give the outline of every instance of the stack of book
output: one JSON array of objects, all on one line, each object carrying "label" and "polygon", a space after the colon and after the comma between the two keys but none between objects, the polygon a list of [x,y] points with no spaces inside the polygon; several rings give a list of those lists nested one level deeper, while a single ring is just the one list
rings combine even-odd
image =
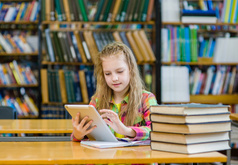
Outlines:
[{"label": "stack of book", "polygon": [[184,10],[186,9],[182,10],[181,22],[182,21],[184,23],[216,23],[217,21],[216,11],[214,10],[206,10],[208,11],[200,10]]},{"label": "stack of book", "polygon": [[152,120],[151,128],[152,130],[150,135],[151,137],[151,149],[156,150],[172,152],[188,154],[193,154],[197,153],[231,149],[230,148],[229,143],[229,133],[231,130],[231,124],[229,116],[230,112],[228,110],[229,106],[223,105],[194,104],[182,104],[178,105],[165,105],[151,106],[150,109],[151,112],[150,117],[151,122]]}]

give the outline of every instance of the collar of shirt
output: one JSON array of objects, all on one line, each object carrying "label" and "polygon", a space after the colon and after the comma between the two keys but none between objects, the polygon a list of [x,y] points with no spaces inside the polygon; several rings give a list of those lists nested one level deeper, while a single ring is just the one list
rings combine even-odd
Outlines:
[{"label": "collar of shirt", "polygon": [[[128,103],[129,99],[129,94],[127,94],[124,98],[121,103]],[[116,104],[114,101],[113,96],[110,101],[110,103],[115,104]]]}]

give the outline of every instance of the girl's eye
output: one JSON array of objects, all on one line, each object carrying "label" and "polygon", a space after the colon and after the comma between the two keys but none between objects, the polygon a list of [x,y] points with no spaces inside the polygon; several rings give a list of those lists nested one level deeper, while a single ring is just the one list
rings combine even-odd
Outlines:
[{"label": "girl's eye", "polygon": [[105,73],[105,75],[110,75],[110,73]]},{"label": "girl's eye", "polygon": [[118,71],[118,73],[123,73],[123,71]]}]

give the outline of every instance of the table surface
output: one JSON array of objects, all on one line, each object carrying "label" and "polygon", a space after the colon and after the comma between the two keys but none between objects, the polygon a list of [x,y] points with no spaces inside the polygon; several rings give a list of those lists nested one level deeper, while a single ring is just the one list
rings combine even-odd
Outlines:
[{"label": "table surface", "polygon": [[194,154],[190,155],[167,152],[157,151],[151,150],[149,146],[127,147],[118,148],[102,149],[98,149],[90,147],[86,147],[82,145],[78,142],[0,142],[0,164],[97,164],[120,163],[161,163],[198,163],[221,162],[226,162],[228,157],[218,152],[213,152],[198,154]]},{"label": "table surface", "polygon": [[238,121],[238,113],[231,113],[230,115],[230,119],[233,120]]},{"label": "table surface", "polygon": [[72,133],[73,128],[72,125],[71,119],[16,119],[14,120],[0,120],[0,133]]}]

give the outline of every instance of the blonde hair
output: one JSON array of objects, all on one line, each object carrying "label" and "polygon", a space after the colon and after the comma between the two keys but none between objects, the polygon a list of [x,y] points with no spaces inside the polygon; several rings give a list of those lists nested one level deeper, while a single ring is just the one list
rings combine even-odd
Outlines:
[{"label": "blonde hair", "polygon": [[94,74],[96,78],[97,84],[96,93],[93,95],[98,97],[99,99],[97,103],[96,107],[98,110],[103,109],[109,109],[110,107],[110,103],[113,93],[112,89],[108,86],[104,77],[103,69],[102,64],[102,59],[106,57],[110,57],[118,55],[119,53],[123,54],[125,58],[125,62],[126,62],[129,68],[130,79],[128,92],[129,94],[129,98],[127,106],[124,111],[120,111],[119,116],[121,116],[124,112],[128,113],[125,121],[124,124],[128,126],[132,126],[133,125],[135,120],[138,115],[138,109],[141,105],[142,93],[143,88],[144,90],[144,84],[141,78],[137,63],[136,62],[135,58],[131,50],[125,44],[118,42],[113,42],[113,43],[106,45],[103,49],[98,55],[95,64]]}]

